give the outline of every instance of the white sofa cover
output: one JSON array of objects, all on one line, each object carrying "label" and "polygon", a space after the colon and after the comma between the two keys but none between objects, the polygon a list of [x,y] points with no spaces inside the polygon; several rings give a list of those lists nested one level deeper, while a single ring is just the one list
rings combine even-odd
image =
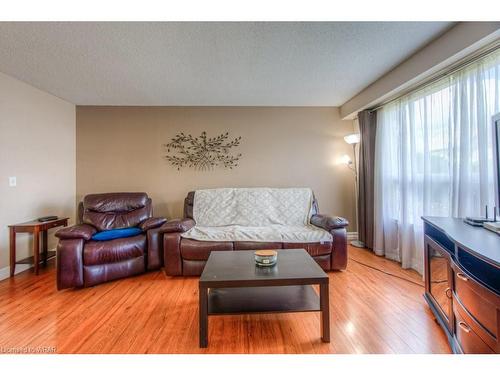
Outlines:
[{"label": "white sofa cover", "polygon": [[202,241],[246,241],[269,242],[307,243],[328,242],[332,241],[332,235],[325,230],[309,224],[313,209],[313,191],[309,188],[223,188],[213,189],[197,190],[194,197],[193,215],[196,225],[187,232],[182,233],[182,237]]}]

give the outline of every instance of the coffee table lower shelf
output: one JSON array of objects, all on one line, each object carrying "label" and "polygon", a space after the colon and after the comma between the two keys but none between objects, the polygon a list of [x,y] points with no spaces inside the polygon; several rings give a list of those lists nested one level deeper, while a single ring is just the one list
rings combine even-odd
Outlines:
[{"label": "coffee table lower shelf", "polygon": [[319,297],[311,285],[293,285],[291,286],[276,286],[229,288],[213,288],[209,290],[208,297],[208,315],[225,315],[248,314],[271,313],[308,312],[320,311],[320,301]]}]

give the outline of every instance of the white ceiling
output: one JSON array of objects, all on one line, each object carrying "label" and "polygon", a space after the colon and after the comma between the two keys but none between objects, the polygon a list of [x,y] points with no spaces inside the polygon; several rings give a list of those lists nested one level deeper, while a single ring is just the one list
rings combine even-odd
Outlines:
[{"label": "white ceiling", "polygon": [[277,106],[339,106],[453,25],[448,22],[381,22],[269,23],[175,22],[153,23],[0,23],[0,71],[78,105]]}]

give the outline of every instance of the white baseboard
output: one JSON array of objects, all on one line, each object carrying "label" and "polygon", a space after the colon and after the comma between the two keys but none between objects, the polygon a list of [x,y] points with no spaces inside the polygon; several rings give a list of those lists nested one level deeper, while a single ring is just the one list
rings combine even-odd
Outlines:
[{"label": "white baseboard", "polygon": [[[25,271],[33,267],[33,264],[17,264],[16,267],[15,274]],[[0,269],[0,281],[6,279],[10,277],[10,266]]]},{"label": "white baseboard", "polygon": [[358,233],[356,232],[347,232],[347,240],[350,241],[357,240],[358,238]]}]

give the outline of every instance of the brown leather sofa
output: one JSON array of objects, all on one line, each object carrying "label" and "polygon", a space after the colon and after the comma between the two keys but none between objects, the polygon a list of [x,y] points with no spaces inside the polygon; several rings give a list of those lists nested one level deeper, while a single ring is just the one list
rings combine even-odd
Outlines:
[{"label": "brown leather sofa", "polygon": [[[162,263],[162,239],[161,226],[166,222],[166,218],[158,218],[152,217],[152,202],[146,193],[107,193],[86,195],[78,207],[78,224],[71,227],[63,228],[55,234],[59,239],[57,250],[57,289],[62,289],[76,287],[87,287],[109,281],[142,273],[149,269],[157,269]],[[94,241],[90,238],[99,231],[122,228],[137,227],[142,228],[142,233],[133,237],[121,238],[105,241]]]},{"label": "brown leather sofa", "polygon": [[[260,242],[226,242],[204,241],[182,238],[181,234],[194,226],[193,212],[194,192],[189,192],[184,203],[184,219],[172,220],[162,226],[165,269],[167,275],[174,276],[180,275],[189,276],[201,275],[204,266],[212,250],[223,251],[263,249],[281,249],[304,248],[324,270],[342,270],[346,268],[347,262],[347,241],[346,228],[348,221],[343,218],[314,214],[311,218],[311,224],[322,228],[330,232],[333,237],[333,241],[324,243],[292,243]],[[318,212],[317,200],[314,200],[314,212]]]}]

